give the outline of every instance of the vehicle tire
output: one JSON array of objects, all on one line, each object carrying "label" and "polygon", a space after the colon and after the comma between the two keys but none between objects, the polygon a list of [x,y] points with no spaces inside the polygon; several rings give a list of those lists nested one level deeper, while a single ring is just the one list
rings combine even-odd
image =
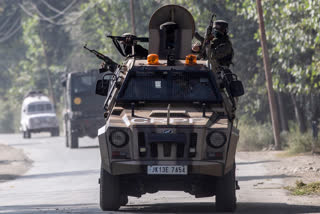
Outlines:
[{"label": "vehicle tire", "polygon": [[60,132],[59,128],[56,128],[55,132],[55,136],[60,136]]},{"label": "vehicle tire", "polygon": [[125,206],[128,202],[128,196],[123,194],[121,194],[120,197],[120,206]]},{"label": "vehicle tire", "polygon": [[54,128],[51,132],[51,136],[53,137],[56,136],[59,136],[59,130],[57,127],[55,130]]},{"label": "vehicle tire", "polygon": [[22,136],[24,140],[26,137],[26,132],[24,130],[22,133],[23,136]]},{"label": "vehicle tire", "polygon": [[69,133],[70,138],[69,139],[70,144],[70,148],[78,148],[79,146],[78,138],[77,134],[73,132],[74,133]]},{"label": "vehicle tire", "polygon": [[65,128],[64,126],[65,130],[65,144],[68,149],[69,146],[69,130],[70,132],[69,128],[68,123],[69,122],[65,121]]},{"label": "vehicle tire", "polygon": [[70,139],[69,137],[70,144],[70,148],[78,148],[79,146],[78,137],[76,133],[69,133]]},{"label": "vehicle tire", "polygon": [[119,180],[118,176],[115,176],[110,174],[105,170],[101,166],[100,181],[100,206],[103,211],[115,211],[119,209],[121,205],[120,199],[121,199],[120,191]]},{"label": "vehicle tire", "polygon": [[28,130],[25,131],[25,135],[26,137],[24,138],[29,138],[27,139],[31,138],[31,132]]},{"label": "vehicle tire", "polygon": [[71,149],[72,148],[78,148],[79,146],[78,137],[77,133],[72,131],[72,123],[69,119],[68,122],[68,139],[69,137],[68,141]]},{"label": "vehicle tire", "polygon": [[216,210],[219,212],[231,212],[235,211],[236,207],[236,190],[235,169],[235,164],[233,168],[233,169],[225,175],[219,178],[218,179],[216,185]]}]

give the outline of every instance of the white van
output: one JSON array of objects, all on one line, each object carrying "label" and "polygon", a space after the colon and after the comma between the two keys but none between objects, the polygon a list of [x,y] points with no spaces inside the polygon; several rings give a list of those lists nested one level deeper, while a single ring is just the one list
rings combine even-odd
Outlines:
[{"label": "white van", "polygon": [[59,127],[57,117],[53,106],[49,98],[40,92],[31,91],[27,94],[24,99],[22,104],[21,115],[20,130],[23,134],[23,138],[31,138],[31,133],[50,132],[52,136],[59,136]]}]

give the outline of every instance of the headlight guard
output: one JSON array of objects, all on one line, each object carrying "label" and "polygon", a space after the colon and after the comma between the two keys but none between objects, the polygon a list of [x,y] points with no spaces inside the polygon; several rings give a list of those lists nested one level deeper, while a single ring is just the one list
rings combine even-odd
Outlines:
[{"label": "headlight guard", "polygon": [[129,136],[128,135],[125,131],[121,130],[117,129],[119,130],[114,130],[110,132],[109,136],[109,140],[112,145],[118,148],[123,147],[127,144],[129,140]]},{"label": "headlight guard", "polygon": [[210,132],[207,136],[206,140],[208,145],[213,148],[220,148],[226,143],[227,139],[227,138],[224,132],[220,131],[214,131]]}]

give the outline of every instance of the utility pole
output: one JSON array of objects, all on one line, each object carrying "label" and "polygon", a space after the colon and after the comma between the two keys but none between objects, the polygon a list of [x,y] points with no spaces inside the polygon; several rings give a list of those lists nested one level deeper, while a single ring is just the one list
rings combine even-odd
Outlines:
[{"label": "utility pole", "polygon": [[135,19],[134,8],[134,4],[133,0],[130,0],[130,4],[131,18],[132,32],[135,36],[136,34]]},{"label": "utility pole", "polygon": [[46,48],[46,46],[44,42],[44,36],[42,31],[40,29],[40,33],[39,34],[42,45],[43,50],[43,54],[45,58],[45,63],[46,73],[48,84],[48,89],[49,95],[53,104],[53,105],[56,111],[56,101],[52,84],[51,78],[51,74],[49,66],[49,62],[47,53]]},{"label": "utility pole", "polygon": [[45,60],[45,65],[47,77],[48,85],[49,96],[51,97],[51,101],[53,102],[53,105],[56,111],[57,106],[56,105],[56,101],[53,88],[51,78],[51,74],[50,69],[48,65],[48,58],[47,54],[45,50],[45,46],[43,45]]},{"label": "utility pole", "polygon": [[271,116],[272,125],[273,129],[273,133],[275,142],[275,149],[280,151],[281,147],[280,137],[279,126],[279,122],[277,109],[273,87],[271,70],[270,65],[269,53],[268,52],[266,38],[264,21],[261,0],[256,0],[258,14],[260,33],[260,37],[263,54],[264,67],[266,80],[267,82],[267,86],[269,105]]}]

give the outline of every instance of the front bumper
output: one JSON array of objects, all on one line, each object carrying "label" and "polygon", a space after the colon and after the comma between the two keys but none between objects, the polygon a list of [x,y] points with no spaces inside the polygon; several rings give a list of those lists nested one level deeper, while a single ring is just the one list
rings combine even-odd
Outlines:
[{"label": "front bumper", "polygon": [[71,120],[73,125],[72,126],[72,131],[77,133],[79,137],[88,136],[92,137],[93,138],[97,136],[97,131],[104,123],[105,125],[105,120],[100,117],[97,117],[93,118],[81,118],[73,119]]},{"label": "front bumper", "polygon": [[36,132],[34,133],[45,132],[50,132],[55,130],[59,130],[59,127],[42,127],[40,128],[32,128],[28,130],[31,132]]},{"label": "front bumper", "polygon": [[136,174],[147,174],[147,165],[188,165],[188,174],[206,175],[215,176],[224,176],[224,164],[216,161],[118,161],[111,163],[110,168],[104,166],[105,170],[109,171],[113,175]]}]

